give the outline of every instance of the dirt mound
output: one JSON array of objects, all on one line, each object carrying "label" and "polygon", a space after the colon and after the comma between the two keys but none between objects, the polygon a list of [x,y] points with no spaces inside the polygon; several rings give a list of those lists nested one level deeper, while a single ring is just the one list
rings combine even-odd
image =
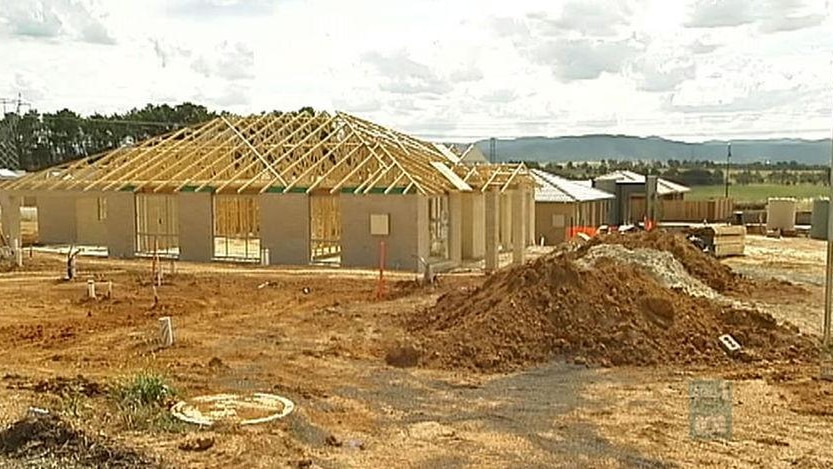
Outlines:
[{"label": "dirt mound", "polygon": [[132,450],[124,448],[98,438],[92,438],[72,428],[66,423],[56,416],[38,411],[30,411],[29,415],[0,432],[0,454],[15,460],[24,461],[34,467],[69,467],[120,468],[154,468],[160,466]]},{"label": "dirt mound", "polygon": [[[730,333],[744,346],[746,360],[800,360],[813,356],[814,342],[787,327],[779,326],[771,316],[754,311],[739,310],[723,306],[707,298],[694,298],[681,291],[666,288],[644,269],[628,263],[600,257],[585,271],[574,261],[580,253],[552,254],[525,265],[499,272],[474,291],[449,293],[441,297],[435,306],[410,319],[408,328],[421,350],[421,365],[500,371],[561,357],[575,362],[601,365],[714,364],[731,361],[718,346],[717,337]],[[700,272],[721,271],[706,262]]]},{"label": "dirt mound", "polygon": [[691,296],[710,298],[715,298],[719,296],[712,288],[690,274],[682,263],[677,260],[670,252],[646,248],[629,249],[619,244],[600,244],[591,247],[576,261],[582,268],[593,268],[598,259],[614,259],[620,263],[625,263],[646,269],[658,281],[665,287],[676,290],[680,290]]},{"label": "dirt mound", "polygon": [[593,247],[600,244],[619,244],[631,250],[645,248],[669,252],[682,264],[689,273],[720,293],[742,287],[744,279],[713,257],[701,251],[690,242],[681,233],[672,233],[660,230],[655,230],[649,232],[627,233],[613,233],[592,238],[588,243],[579,249],[580,256]]}]

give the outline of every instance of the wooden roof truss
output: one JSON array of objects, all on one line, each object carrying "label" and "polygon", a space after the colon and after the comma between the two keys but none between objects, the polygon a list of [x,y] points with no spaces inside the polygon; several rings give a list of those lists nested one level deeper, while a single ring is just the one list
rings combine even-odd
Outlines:
[{"label": "wooden roof truss", "polygon": [[512,164],[507,163],[497,164],[481,164],[469,165],[461,163],[456,165],[452,168],[458,176],[471,186],[475,190],[483,192],[490,190],[495,190],[500,192],[504,192],[514,186],[523,185],[529,187],[534,187],[535,183],[534,179],[530,174],[526,165],[522,163]]},{"label": "wooden roof truss", "polygon": [[206,191],[231,194],[277,192],[307,192],[318,191],[364,193],[407,193],[440,194],[461,189],[433,165],[440,163],[451,166],[447,158],[431,144],[345,113],[303,113],[269,114],[245,117],[224,116],[202,124],[185,128],[129,146],[43,170],[0,185],[0,189],[18,191],[65,190],[92,191],[127,191],[157,193],[170,193],[182,191]]}]

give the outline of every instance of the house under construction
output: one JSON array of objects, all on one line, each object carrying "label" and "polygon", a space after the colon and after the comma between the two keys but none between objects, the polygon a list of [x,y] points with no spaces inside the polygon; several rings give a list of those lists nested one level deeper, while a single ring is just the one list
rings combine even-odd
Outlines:
[{"label": "house under construction", "polygon": [[496,268],[499,250],[513,250],[515,261],[523,261],[523,248],[533,240],[534,182],[523,165],[463,165],[446,147],[425,142],[344,113],[311,113],[302,112],[241,117],[223,117],[139,143],[30,174],[15,180],[0,182],[3,234],[10,240],[20,240],[20,207],[23,197],[36,200],[39,243],[47,245],[86,245],[106,247],[109,257],[127,258],[157,254],[189,261],[247,261],[281,265],[333,264],[361,268],[378,267],[383,250],[387,269],[421,271],[428,262],[437,270],[460,265],[464,260],[485,258],[487,269]]}]

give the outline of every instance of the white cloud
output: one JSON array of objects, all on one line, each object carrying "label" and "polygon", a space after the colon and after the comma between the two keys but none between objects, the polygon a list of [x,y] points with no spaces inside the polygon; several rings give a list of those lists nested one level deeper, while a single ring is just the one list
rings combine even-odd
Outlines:
[{"label": "white cloud", "polygon": [[37,38],[57,38],[65,36],[92,43],[110,45],[114,44],[115,40],[104,25],[101,15],[96,14],[93,8],[79,0],[42,0],[34,2],[28,2],[17,0],[0,0],[0,17],[5,20],[6,27],[13,36],[17,36]]},{"label": "white cloud", "polygon": [[828,76],[833,55],[831,7],[822,0],[763,0],[757,3],[737,0],[587,0],[524,0],[520,2],[478,2],[474,0],[405,2],[318,0],[144,0],[139,3],[113,0],[0,0],[0,60],[11,72],[0,76],[0,97],[15,97],[19,91],[40,110],[51,111],[67,107],[83,113],[120,111],[152,102],[196,101],[215,108],[244,113],[310,107],[350,111],[404,131],[445,140],[600,132],[669,135],[683,131],[707,136],[710,131],[756,134],[767,129],[789,128],[794,135],[827,136],[832,99]]},{"label": "white cloud", "polygon": [[638,55],[642,45],[634,41],[629,40],[617,41],[607,41],[591,39],[559,39],[541,44],[533,52],[533,58],[537,63],[550,67],[558,78],[566,81],[575,80],[585,80],[598,78],[603,72],[618,73],[623,69],[624,65]]},{"label": "white cloud", "polygon": [[755,24],[761,32],[766,33],[787,32],[821,25],[829,15],[827,11],[830,4],[816,0],[762,0],[755,2],[750,2],[743,0],[697,0],[691,9],[691,14],[686,26],[697,28],[711,28],[728,27]]},{"label": "white cloud", "polygon": [[697,0],[693,6],[691,16],[686,26],[690,27],[705,28],[727,27],[738,26],[750,23],[755,20],[755,13],[756,5],[745,0]]},{"label": "white cloud", "polygon": [[170,0],[166,11],[172,15],[188,18],[220,17],[239,16],[255,16],[268,15],[272,13],[274,9],[275,2],[271,0]]},{"label": "white cloud", "polygon": [[373,67],[378,73],[382,80],[381,89],[392,93],[403,94],[423,93],[432,94],[441,94],[451,91],[452,86],[429,67],[410,58],[407,52],[401,50],[390,54],[382,54],[375,52],[366,53],[362,57],[363,61]]},{"label": "white cloud", "polygon": [[544,30],[552,34],[574,31],[590,36],[613,36],[617,35],[621,27],[627,25],[631,12],[627,2],[620,0],[607,1],[599,0],[571,0],[564,4],[558,17],[552,19],[545,14],[539,13],[531,18],[541,22]]}]

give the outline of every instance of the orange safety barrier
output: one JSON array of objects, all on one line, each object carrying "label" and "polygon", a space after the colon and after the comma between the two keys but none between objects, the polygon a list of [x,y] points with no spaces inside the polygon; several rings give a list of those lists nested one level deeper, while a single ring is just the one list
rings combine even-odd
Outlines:
[{"label": "orange safety barrier", "polygon": [[597,233],[597,227],[589,226],[574,226],[567,228],[567,239],[571,239],[575,237],[579,233],[583,233],[591,237],[595,236]]}]

